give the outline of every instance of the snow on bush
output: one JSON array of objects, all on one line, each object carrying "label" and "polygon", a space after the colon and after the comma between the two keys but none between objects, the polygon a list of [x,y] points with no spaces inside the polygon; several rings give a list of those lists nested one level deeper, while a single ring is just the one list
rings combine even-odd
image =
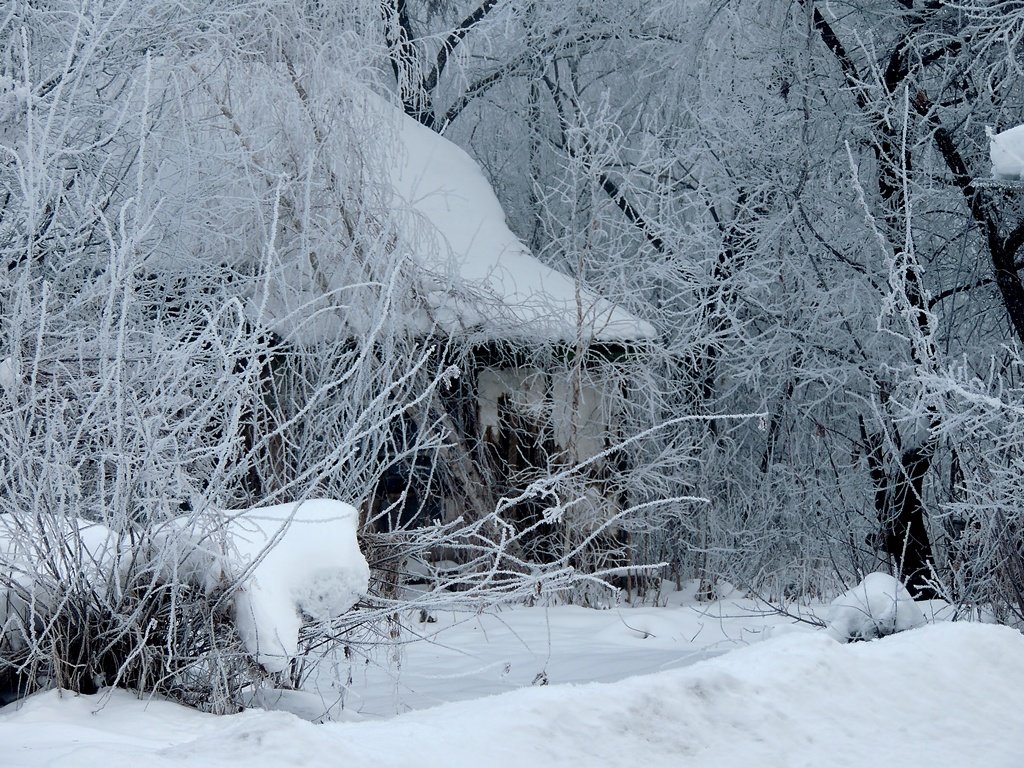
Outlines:
[{"label": "snow on bush", "polygon": [[305,619],[322,620],[337,618],[349,610],[368,589],[369,568],[357,542],[358,510],[346,503],[322,498],[243,511],[177,518],[162,527],[151,536],[150,556],[161,563],[162,578],[182,580],[210,594],[227,585],[233,585],[233,619],[246,651],[268,672],[284,672],[298,652],[298,634]]},{"label": "snow on bush", "polygon": [[831,634],[841,641],[866,640],[884,636],[925,625],[925,616],[901,582],[886,573],[872,573],[856,586],[836,598],[830,605],[828,616],[828,627]]},{"label": "snow on bush", "polygon": [[94,594],[120,591],[124,588],[129,561],[116,533],[102,524],[80,519],[55,516],[40,516],[22,519],[3,514],[0,518],[0,620],[3,628],[0,645],[21,650],[29,644],[33,631],[32,617],[57,613],[71,594],[85,592]]},{"label": "snow on bush", "polygon": [[1024,125],[1014,127],[995,135],[991,128],[986,127],[986,134],[989,140],[993,176],[1002,179],[1024,179]]},{"label": "snow on bush", "polygon": [[[147,531],[130,526],[114,527],[62,515],[0,515],[0,694],[13,697],[50,685],[87,692],[109,684],[168,693],[189,704],[228,711],[234,704],[237,691],[266,673],[284,672],[297,654],[299,632],[305,620],[335,620],[351,608],[368,587],[369,569],[357,543],[358,512],[347,503],[320,499],[235,512],[209,512],[176,518]],[[218,681],[235,680],[224,689]],[[246,657],[263,667],[261,674]]]},{"label": "snow on bush", "polygon": [[233,564],[242,578],[234,598],[234,613],[237,628],[247,651],[269,672],[285,671],[297,653],[299,631],[305,618],[323,620],[339,617],[351,608],[368,589],[369,568],[357,542],[358,511],[344,502],[316,499],[297,504],[285,504],[248,511],[233,518],[228,525],[229,539],[237,558]]}]

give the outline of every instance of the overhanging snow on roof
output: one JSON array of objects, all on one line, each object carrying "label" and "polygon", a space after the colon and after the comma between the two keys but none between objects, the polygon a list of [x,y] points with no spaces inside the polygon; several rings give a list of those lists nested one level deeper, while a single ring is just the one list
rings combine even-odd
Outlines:
[{"label": "overhanging snow on roof", "polygon": [[[319,72],[304,78],[282,66],[214,59],[154,60],[146,78],[153,126],[151,196],[166,225],[161,269],[170,273],[203,271],[212,257],[259,277],[245,297],[248,318],[297,344],[313,345],[365,334],[383,322],[388,329],[411,333],[442,333],[477,344],[493,341],[630,342],[654,337],[653,327],[538,261],[508,227],[503,210],[481,168],[462,149],[421,125],[343,72]],[[385,306],[374,291],[398,271],[394,301]]]},{"label": "overhanging snow on roof", "polygon": [[[463,150],[372,94],[366,95],[367,109],[380,110],[392,124],[398,144],[392,156],[391,177],[395,207],[409,214],[430,224],[436,233],[432,248],[418,249],[411,257],[426,274],[439,277],[440,290],[426,293],[440,325],[449,333],[472,327],[494,338],[530,337],[556,341],[574,340],[580,333],[588,341],[633,341],[654,337],[654,327],[586,289],[566,275],[542,264],[508,228],[503,210],[481,168]],[[480,307],[460,296],[460,288],[476,295]],[[414,233],[404,232],[406,242],[416,243]],[[447,287],[443,282],[444,275],[454,278]]]}]

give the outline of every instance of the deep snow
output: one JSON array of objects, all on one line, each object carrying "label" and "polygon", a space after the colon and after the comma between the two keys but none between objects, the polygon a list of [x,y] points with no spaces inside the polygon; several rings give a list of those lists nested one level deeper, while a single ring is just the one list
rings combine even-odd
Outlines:
[{"label": "deep snow", "polygon": [[[228,718],[203,715],[162,701],[140,702],[121,692],[89,698],[46,693],[0,713],[5,766],[44,766],[248,766],[504,766],[860,766],[881,763],[903,766],[1020,766],[1019,736],[1024,730],[1024,637],[1014,630],[990,625],[944,622],[867,643],[840,644],[821,630],[788,632],[685,668],[629,678],[616,683],[530,687],[499,695],[452,703],[387,719],[314,725],[284,713],[253,710]],[[653,640],[666,645],[677,615],[690,609],[680,607],[638,612],[648,628],[631,630],[637,643]],[[583,609],[522,609],[507,616],[509,627],[546,615],[553,637],[581,622]],[[580,664],[598,661],[587,642],[575,649]],[[650,623],[659,614],[665,617],[661,627]],[[610,618],[614,611],[590,611]]]}]

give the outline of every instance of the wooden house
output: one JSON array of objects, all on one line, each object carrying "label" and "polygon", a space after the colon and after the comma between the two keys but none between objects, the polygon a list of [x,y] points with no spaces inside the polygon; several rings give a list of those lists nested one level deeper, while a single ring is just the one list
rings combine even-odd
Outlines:
[{"label": "wooden house", "polygon": [[[460,148],[411,119],[372,90],[338,73],[300,74],[287,67],[210,61],[152,65],[149,103],[173,115],[152,144],[193,157],[192,163],[154,161],[149,186],[175,230],[165,237],[174,246],[160,263],[167,282],[188,280],[214,258],[249,280],[241,295],[248,324],[281,340],[275,348],[338,349],[346,340],[403,336],[435,345],[459,373],[436,399],[431,425],[447,431],[446,447],[428,456],[398,454],[425,426],[422,411],[392,420],[394,456],[384,446],[371,449],[383,467],[366,516],[383,528],[483,513],[542,479],[584,464],[572,477],[572,505],[600,519],[622,503],[608,487],[607,478],[618,470],[609,451],[621,438],[615,412],[619,383],[607,368],[654,338],[654,328],[570,277],[541,263],[508,228],[503,210],[480,166]],[[509,507],[519,526],[531,526],[550,504],[540,492]],[[262,441],[258,403],[245,419],[248,454]],[[288,465],[284,440],[266,441],[269,464]],[[247,496],[254,501],[272,491],[256,472]],[[271,389],[285,364],[267,359],[265,379]],[[197,213],[194,198],[199,192],[211,203]],[[227,227],[232,236],[211,237],[211,229]]]}]

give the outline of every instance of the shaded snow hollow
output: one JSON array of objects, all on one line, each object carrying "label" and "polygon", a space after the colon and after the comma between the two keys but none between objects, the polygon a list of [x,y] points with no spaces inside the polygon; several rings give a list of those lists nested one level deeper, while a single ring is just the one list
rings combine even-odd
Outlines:
[{"label": "shaded snow hollow", "polygon": [[787,634],[684,669],[628,679],[618,683],[530,688],[474,701],[453,703],[387,720],[315,726],[288,714],[253,711],[217,718],[158,701],[147,704],[118,691],[106,698],[40,695],[0,712],[0,734],[7,764],[31,768],[68,764],[83,768],[187,766],[332,766],[336,765],[519,768],[523,766],[688,766],[862,766],[880,763],[904,767],[983,765],[988,768],[1019,767],[1019,736],[1024,727],[1024,638],[1015,630],[997,626],[959,623],[932,625],[869,643],[841,645],[822,632]]}]

